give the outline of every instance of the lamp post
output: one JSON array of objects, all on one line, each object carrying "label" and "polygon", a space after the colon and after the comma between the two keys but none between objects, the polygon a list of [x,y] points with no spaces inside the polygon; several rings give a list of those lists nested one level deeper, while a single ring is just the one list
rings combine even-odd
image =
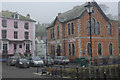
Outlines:
[{"label": "lamp post", "polygon": [[92,31],[91,26],[91,16],[93,9],[93,7],[91,3],[89,1],[88,3],[85,7],[89,15],[89,19],[90,29],[90,56],[91,54],[90,64],[92,67],[92,34],[91,31],[92,33],[91,29]]},{"label": "lamp post", "polygon": [[46,56],[48,56],[47,51],[47,38],[46,41]]}]

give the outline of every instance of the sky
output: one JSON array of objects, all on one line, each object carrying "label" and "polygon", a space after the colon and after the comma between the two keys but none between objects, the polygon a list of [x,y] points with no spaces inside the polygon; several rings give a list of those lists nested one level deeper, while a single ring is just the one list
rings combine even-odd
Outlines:
[{"label": "sky", "polygon": [[[48,0],[50,1],[44,0],[45,1],[38,0],[40,1],[36,0],[29,0],[29,2],[26,0],[2,0],[2,3],[1,1],[0,5],[2,8],[2,10],[8,10],[14,12],[18,12],[18,13],[23,15],[25,16],[29,13],[31,18],[38,22],[39,21],[41,23],[48,23],[52,22],[52,20],[59,14],[57,13],[62,13],[71,9],[75,6],[80,5],[89,0],[87,0],[81,1],[83,0],[75,0],[77,1],[69,0],[70,1],[66,0],[60,0],[62,1],[56,0]],[[106,4],[109,8],[108,13],[115,15],[119,14],[118,13],[118,0],[114,0],[114,2],[111,0],[94,0],[99,4]]]}]

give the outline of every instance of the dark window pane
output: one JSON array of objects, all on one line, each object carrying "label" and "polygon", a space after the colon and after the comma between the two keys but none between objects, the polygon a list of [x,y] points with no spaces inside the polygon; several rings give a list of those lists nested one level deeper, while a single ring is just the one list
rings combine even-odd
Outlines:
[{"label": "dark window pane", "polygon": [[24,26],[25,29],[29,29],[29,23],[25,23]]},{"label": "dark window pane", "polygon": [[15,31],[14,34],[14,38],[17,39],[18,37],[18,32]]},{"label": "dark window pane", "polygon": [[57,35],[59,38],[59,26],[57,26]]},{"label": "dark window pane", "polygon": [[7,36],[7,30],[2,30],[2,38],[6,38]]},{"label": "dark window pane", "polygon": [[71,55],[71,45],[69,43],[69,55]]},{"label": "dark window pane", "polygon": [[74,57],[75,53],[75,47],[73,43],[72,45],[72,54]]},{"label": "dark window pane", "polygon": [[14,28],[18,28],[18,22],[14,22]]},{"label": "dark window pane", "polygon": [[70,24],[68,24],[68,35],[70,35]]},{"label": "dark window pane", "polygon": [[91,53],[89,52],[91,52],[90,49],[90,43],[88,43],[87,46],[87,53],[89,57]]},{"label": "dark window pane", "polygon": [[22,48],[22,45],[19,45],[19,48]]},{"label": "dark window pane", "polygon": [[110,42],[109,47],[109,55],[112,55],[113,54],[112,45]]},{"label": "dark window pane", "polygon": [[102,55],[102,47],[100,43],[98,45],[98,55]]},{"label": "dark window pane", "polygon": [[7,20],[2,20],[2,27],[7,27]]},{"label": "dark window pane", "polygon": [[74,23],[72,21],[71,26],[71,31],[72,33],[70,34],[74,34]]},{"label": "dark window pane", "polygon": [[29,32],[25,32],[25,39],[29,39]]}]

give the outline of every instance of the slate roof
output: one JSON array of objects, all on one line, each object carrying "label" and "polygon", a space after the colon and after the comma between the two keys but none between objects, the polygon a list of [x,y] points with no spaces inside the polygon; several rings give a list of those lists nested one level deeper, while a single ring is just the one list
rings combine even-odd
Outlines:
[{"label": "slate roof", "polygon": [[35,20],[28,18],[20,14],[19,14],[16,12],[5,11],[1,11],[3,12],[0,12],[0,17],[4,18],[13,19],[13,17],[12,16],[17,13],[19,15],[19,20],[29,21],[36,22]]},{"label": "slate roof", "polygon": [[[80,18],[82,15],[86,10],[84,6],[87,5],[87,2],[82,5],[78,6],[77,6],[70,10],[60,14],[61,15],[56,16],[56,17],[51,23],[49,26],[50,27],[45,28],[47,29],[54,26],[55,24],[56,19],[57,20],[61,22],[62,23],[67,22],[73,20],[77,18]],[[100,12],[106,20],[106,21],[110,21],[109,20],[102,10],[96,2],[92,2],[92,5],[97,7]]]}]

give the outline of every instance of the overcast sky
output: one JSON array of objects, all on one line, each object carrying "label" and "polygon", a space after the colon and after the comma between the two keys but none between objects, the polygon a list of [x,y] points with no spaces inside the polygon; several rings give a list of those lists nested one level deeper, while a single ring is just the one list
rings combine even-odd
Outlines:
[{"label": "overcast sky", "polygon": [[[49,23],[56,17],[58,13],[62,13],[73,8],[75,6],[83,4],[85,2],[33,2],[35,0],[32,0],[32,2],[14,2],[15,1],[11,2],[6,2],[8,1],[2,2],[2,10],[8,10],[13,12],[17,12],[25,16],[29,13],[32,19],[36,20],[37,22],[39,21],[41,23]],[[108,14],[109,13],[110,13],[114,15],[117,15],[118,13],[118,3],[116,2],[111,2],[107,1],[109,2],[98,2],[98,4],[103,3],[101,4],[106,4],[109,8]]]}]

